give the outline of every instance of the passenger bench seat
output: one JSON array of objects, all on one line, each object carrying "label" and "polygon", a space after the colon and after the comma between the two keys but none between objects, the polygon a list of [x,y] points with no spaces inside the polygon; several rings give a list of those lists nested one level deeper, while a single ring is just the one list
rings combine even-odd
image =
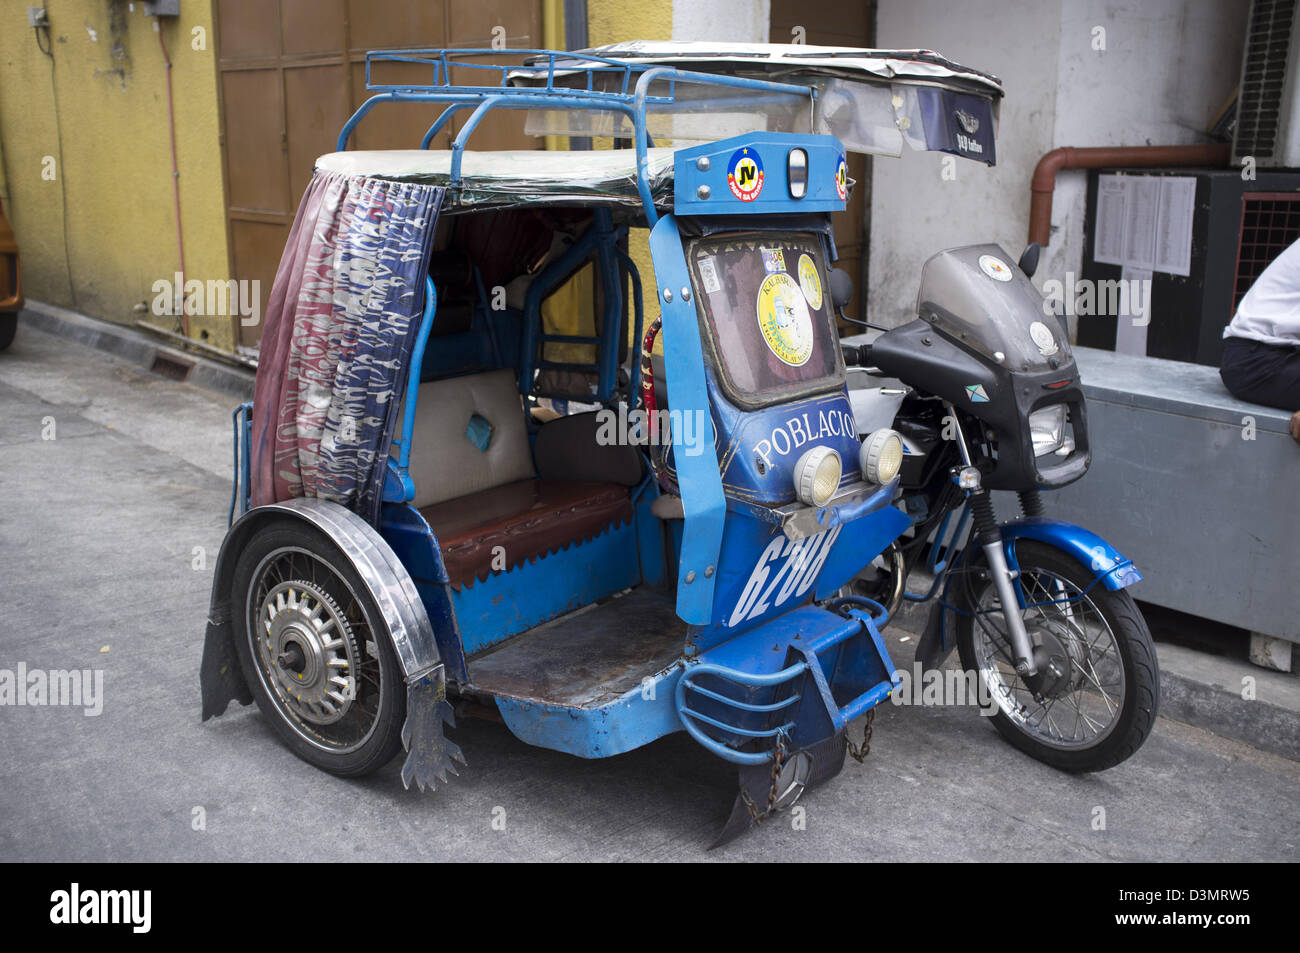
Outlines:
[{"label": "passenger bench seat", "polygon": [[[632,446],[598,446],[594,413],[566,417],[544,425],[536,438],[538,467],[535,471],[520,397],[513,372],[502,370],[420,384],[409,469],[415,489],[414,503],[437,537],[452,586],[457,589],[488,578],[493,571],[494,550],[502,546],[506,570],[596,536],[634,517],[627,488],[641,481],[641,458]],[[467,434],[475,414],[487,421],[492,431],[486,449],[480,449]]]}]

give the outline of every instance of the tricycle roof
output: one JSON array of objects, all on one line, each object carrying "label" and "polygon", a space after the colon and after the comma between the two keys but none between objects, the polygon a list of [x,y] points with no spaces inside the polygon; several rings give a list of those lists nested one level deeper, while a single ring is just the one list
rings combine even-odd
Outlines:
[{"label": "tricycle roof", "polygon": [[[953,62],[932,50],[894,50],[769,43],[734,43],[710,41],[655,41],[635,40],[579,51],[583,55],[597,56],[644,66],[667,65],[703,72],[716,72],[723,64],[740,71],[760,70],[769,73],[808,73],[829,74],[869,81],[924,82],[1003,95],[1002,82],[994,75]],[[568,62],[562,57],[555,62],[556,74],[585,71],[589,66],[579,62]],[[511,75],[523,79],[524,73]]]},{"label": "tricycle roof", "polygon": [[[516,150],[476,152],[466,150],[462,159],[460,188],[454,206],[481,209],[527,204],[600,206],[640,208],[642,203],[638,187],[636,151],[630,150]],[[341,151],[321,156],[316,163],[317,170],[442,186],[451,185],[452,150],[413,150]],[[647,152],[647,172],[651,193],[657,206],[672,207],[673,148],[650,148]]]}]

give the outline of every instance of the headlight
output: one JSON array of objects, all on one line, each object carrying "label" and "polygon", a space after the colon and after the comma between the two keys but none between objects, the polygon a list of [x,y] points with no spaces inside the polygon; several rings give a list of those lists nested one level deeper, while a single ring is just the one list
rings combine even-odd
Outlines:
[{"label": "headlight", "polygon": [[871,433],[862,444],[859,452],[861,469],[865,480],[884,486],[896,478],[903,462],[903,446],[901,436],[895,431],[888,428],[882,428]]},{"label": "headlight", "polygon": [[1066,405],[1056,404],[1030,413],[1028,419],[1033,447],[1034,455],[1041,456],[1059,450],[1065,439],[1066,417]]},{"label": "headlight", "polygon": [[797,498],[806,505],[822,506],[830,500],[838,486],[842,471],[840,456],[833,449],[823,446],[810,448],[801,456],[795,466],[794,479]]}]

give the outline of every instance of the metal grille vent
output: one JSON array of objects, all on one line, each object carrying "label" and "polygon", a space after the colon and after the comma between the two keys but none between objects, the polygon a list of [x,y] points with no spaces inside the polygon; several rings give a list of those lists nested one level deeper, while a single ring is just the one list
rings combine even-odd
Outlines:
[{"label": "metal grille vent", "polygon": [[1256,0],[1252,4],[1245,51],[1238,109],[1235,152],[1237,156],[1253,156],[1257,159],[1271,159],[1277,146],[1279,119],[1287,78],[1287,70],[1293,23],[1296,12],[1296,0]]},{"label": "metal grille vent", "polygon": [[1288,246],[1300,238],[1300,193],[1248,193],[1243,196],[1243,205],[1240,240],[1235,277],[1233,305],[1234,314],[1243,296],[1266,267]]}]

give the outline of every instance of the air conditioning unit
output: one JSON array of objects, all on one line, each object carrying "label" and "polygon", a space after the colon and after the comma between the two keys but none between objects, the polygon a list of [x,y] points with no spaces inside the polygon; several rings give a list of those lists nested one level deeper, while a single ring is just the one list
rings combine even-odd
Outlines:
[{"label": "air conditioning unit", "polygon": [[1300,70],[1300,19],[1297,15],[1297,0],[1252,0],[1243,58],[1233,145],[1233,164],[1239,166],[1249,158],[1260,168],[1300,168],[1300,85],[1297,81]]}]

